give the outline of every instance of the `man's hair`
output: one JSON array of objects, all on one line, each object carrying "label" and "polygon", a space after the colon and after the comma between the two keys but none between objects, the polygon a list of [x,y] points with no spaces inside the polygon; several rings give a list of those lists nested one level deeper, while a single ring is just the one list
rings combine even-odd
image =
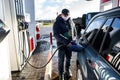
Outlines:
[{"label": "man's hair", "polygon": [[67,15],[69,14],[69,10],[65,8],[65,9],[62,10],[62,14]]}]

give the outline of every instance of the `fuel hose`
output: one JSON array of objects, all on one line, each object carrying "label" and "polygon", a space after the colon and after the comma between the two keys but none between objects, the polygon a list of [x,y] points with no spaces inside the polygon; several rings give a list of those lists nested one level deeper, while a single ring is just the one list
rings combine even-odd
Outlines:
[{"label": "fuel hose", "polygon": [[63,46],[65,45],[60,45],[53,53],[51,57],[46,63],[46,64],[43,65],[39,67],[37,66],[32,65],[29,61],[30,55],[30,53],[26,62],[32,67],[36,69],[41,69],[47,66],[47,64],[51,61],[53,57],[56,53],[57,51],[58,50]]},{"label": "fuel hose", "polygon": [[[23,55],[26,60],[25,62],[27,63],[32,67],[36,69],[41,69],[47,66],[47,64],[51,61],[53,57],[59,49],[63,46],[65,45],[61,45],[59,46],[58,47],[53,53],[51,57],[51,58],[46,62],[47,63],[41,66],[36,66],[32,65],[29,61],[31,57],[30,55],[30,51],[29,49],[29,53],[27,58],[23,52]],[[27,41],[29,46],[30,46],[29,39],[29,32],[27,32],[26,36],[27,34]],[[25,37],[24,38],[25,40]],[[24,46],[24,45],[23,44],[23,46]]]}]

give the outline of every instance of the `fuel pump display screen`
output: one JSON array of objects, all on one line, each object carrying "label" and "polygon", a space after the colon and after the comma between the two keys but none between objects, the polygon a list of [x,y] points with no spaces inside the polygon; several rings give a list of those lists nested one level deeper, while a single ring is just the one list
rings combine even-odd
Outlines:
[{"label": "fuel pump display screen", "polygon": [[10,31],[11,30],[6,30],[7,28],[3,22],[3,21],[0,20],[0,42],[5,38]]},{"label": "fuel pump display screen", "polygon": [[6,25],[4,25],[4,24],[0,19],[0,28],[1,28]]}]

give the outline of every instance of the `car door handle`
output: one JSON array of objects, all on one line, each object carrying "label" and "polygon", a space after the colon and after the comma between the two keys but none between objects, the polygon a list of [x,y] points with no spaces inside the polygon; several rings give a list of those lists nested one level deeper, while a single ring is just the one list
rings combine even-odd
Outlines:
[{"label": "car door handle", "polygon": [[87,59],[87,62],[90,67],[94,68],[94,63],[91,59]]}]

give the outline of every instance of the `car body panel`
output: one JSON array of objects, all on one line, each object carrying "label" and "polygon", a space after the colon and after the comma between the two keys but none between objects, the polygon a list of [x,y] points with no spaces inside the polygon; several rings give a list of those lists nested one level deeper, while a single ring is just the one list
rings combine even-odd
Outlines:
[{"label": "car body panel", "polygon": [[[110,79],[115,80],[119,80],[120,78],[116,72],[110,67],[109,66],[111,65],[107,65],[105,61],[103,60],[102,59],[99,55],[96,55],[96,53],[99,54],[89,46],[87,46],[84,51],[85,52],[78,53],[77,56],[79,58],[77,58],[80,65],[81,65],[82,71],[84,78],[84,80],[112,80]],[[91,64],[88,64],[90,63],[86,60],[90,60],[91,62]],[[92,52],[92,56],[91,54]]]}]

